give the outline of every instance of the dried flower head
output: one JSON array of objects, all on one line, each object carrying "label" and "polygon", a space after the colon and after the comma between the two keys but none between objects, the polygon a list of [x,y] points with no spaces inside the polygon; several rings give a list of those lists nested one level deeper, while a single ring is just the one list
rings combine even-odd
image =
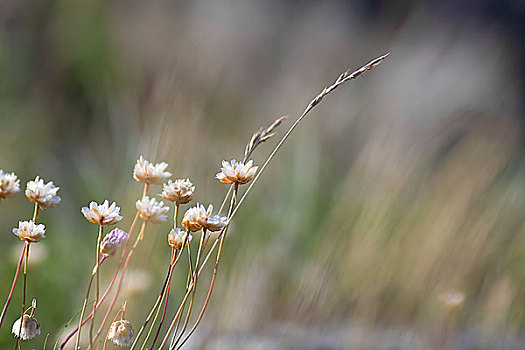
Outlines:
[{"label": "dried flower head", "polygon": [[19,221],[19,225],[18,228],[13,228],[13,233],[21,239],[27,242],[38,242],[45,237],[45,225],[41,224],[36,224],[31,220],[27,221]]},{"label": "dried flower head", "polygon": [[33,338],[40,334],[40,325],[38,321],[30,315],[24,314],[23,316],[15,321],[12,327],[12,332],[17,338],[19,335],[22,340],[28,340]]},{"label": "dried flower head", "polygon": [[38,176],[34,180],[27,183],[25,193],[27,198],[32,202],[38,204],[41,209],[45,209],[53,207],[61,201],[61,198],[57,194],[59,188],[54,185],[52,181],[45,184],[43,179]]},{"label": "dried flower head", "polygon": [[168,166],[168,164],[164,162],[154,164],[146,160],[141,156],[140,156],[134,168],[133,176],[135,180],[147,184],[160,184],[164,182],[173,175],[169,172],[165,171]]},{"label": "dried flower head", "polygon": [[187,231],[184,231],[178,228],[173,228],[168,235],[168,244],[174,249],[178,249],[182,248],[185,243],[187,244],[192,240],[192,236],[188,235]]},{"label": "dried flower head", "polygon": [[256,172],[258,168],[257,166],[252,166],[253,162],[252,159],[245,164],[232,159],[231,162],[226,161],[222,160],[222,165],[221,172],[217,173],[216,177],[221,183],[228,184],[238,183],[239,184],[245,184],[251,180]]},{"label": "dried flower head", "polygon": [[201,204],[197,203],[197,205],[188,209],[185,213],[181,223],[181,225],[191,232],[196,232],[203,228],[212,231],[217,231],[221,229],[227,225],[228,221],[226,217],[221,217],[217,215],[213,216],[212,217],[213,205],[209,205],[208,210]]},{"label": "dried flower head", "polygon": [[460,309],[463,305],[465,301],[465,294],[459,291],[448,291],[450,292],[446,292],[439,295],[439,299],[442,304],[450,311],[456,311]]},{"label": "dried flower head", "polygon": [[181,222],[181,225],[188,230],[192,232],[196,232],[203,228],[201,224],[200,217],[206,215],[206,211],[205,207],[197,203],[198,204],[194,207],[187,209]]},{"label": "dried flower head", "polygon": [[179,179],[173,182],[170,179],[167,184],[163,184],[163,191],[160,196],[165,200],[178,203],[176,204],[185,204],[191,201],[194,195],[195,187],[190,181],[189,179]]},{"label": "dried flower head", "polygon": [[118,346],[127,347],[131,345],[133,341],[134,335],[134,331],[132,326],[130,322],[126,320],[120,320],[112,323],[110,327],[108,335],[108,339],[110,340]]},{"label": "dried flower head", "polygon": [[10,197],[14,196],[20,191],[19,184],[20,181],[14,173],[6,173],[0,169],[0,200]]},{"label": "dried flower head", "polygon": [[96,202],[91,202],[88,207],[82,207],[81,210],[82,213],[89,222],[97,224],[101,226],[108,225],[113,225],[119,222],[123,218],[120,215],[120,207],[118,207],[114,201],[110,206],[108,199],[101,204],[97,204]]},{"label": "dried flower head", "polygon": [[158,201],[154,198],[150,198],[147,196],[142,199],[136,202],[136,207],[139,213],[141,218],[152,223],[159,224],[165,221],[167,217],[166,213],[169,211],[169,207],[165,206],[163,201]]},{"label": "dried flower head", "polygon": [[123,243],[128,239],[129,235],[124,231],[118,228],[115,228],[109,233],[105,236],[101,243],[100,252],[104,257],[109,257],[113,256]]}]

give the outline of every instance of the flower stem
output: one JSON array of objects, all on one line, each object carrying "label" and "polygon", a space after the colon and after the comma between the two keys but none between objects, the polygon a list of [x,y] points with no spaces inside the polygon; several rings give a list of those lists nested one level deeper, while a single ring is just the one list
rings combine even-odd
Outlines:
[{"label": "flower stem", "polygon": [[1,314],[0,319],[0,329],[6,313],[12,297],[13,295],[14,289],[16,285],[19,273],[25,254],[25,252],[29,244],[28,242],[25,242],[24,246],[22,250],[14,277],[12,285],[8,297]]},{"label": "flower stem", "polygon": [[[130,227],[128,234],[128,238],[125,243],[122,251],[118,266],[115,270],[113,278],[99,302],[96,306],[97,310],[106,298],[113,286],[117,278],[125,258],[131,237],[134,230],[139,217],[139,213],[137,211]],[[60,345],[58,350],[62,350],[70,339],[75,335],[79,328],[78,326],[70,333],[68,335]],[[143,199],[147,193],[148,184],[145,184],[142,196]],[[86,319],[82,321],[81,325],[87,323],[92,316],[92,312]]]},{"label": "flower stem", "polygon": [[103,226],[99,224],[99,229],[96,250],[96,259],[95,263],[96,265],[95,269],[96,287],[95,296],[95,300],[93,304],[93,308],[90,329],[90,336],[89,338],[90,342],[90,346],[93,350],[93,327],[94,327],[97,305],[99,299],[100,279],[99,269],[100,251],[100,247],[102,238],[103,230]]},{"label": "flower stem", "polygon": [[[148,315],[146,319],[138,332],[132,345],[131,346],[130,350],[134,349],[137,343],[145,328],[150,321],[153,316],[154,312],[158,309],[165,295],[166,287],[168,285],[172,275],[173,267],[177,262],[181,255],[180,252],[174,262],[175,253],[173,250],[170,258],[170,262],[167,274],[165,280],[158,297]],[[146,342],[150,334],[148,334],[145,341]],[[155,323],[156,317],[153,322],[152,325]]]},{"label": "flower stem", "polygon": [[177,203],[175,204],[174,213],[174,219],[173,228],[177,228],[178,217],[179,209],[179,203]]},{"label": "flower stem", "polygon": [[26,250],[25,251],[24,266],[23,273],[23,294],[22,305],[21,322],[19,330],[18,339],[18,348],[21,349],[21,334],[23,317],[25,310],[26,297],[27,283],[27,270],[28,260],[29,254],[30,242],[26,242],[27,246]]},{"label": "flower stem", "polygon": [[[171,283],[171,278],[168,282],[164,308],[162,316],[159,324],[158,329],[151,345],[150,350],[153,350],[155,344],[157,340],[161,330],[166,314],[169,300]],[[181,255],[183,251],[186,245],[189,252],[189,245],[187,241],[189,238],[190,231],[187,231],[185,240],[183,244],[183,248],[181,250]]]},{"label": "flower stem", "polygon": [[128,265],[131,258],[142,238],[146,227],[146,221],[143,221],[141,229],[133,246],[128,255],[124,264],[117,289],[109,307],[99,328],[93,340],[95,342],[101,333],[106,322],[119,295],[123,282]]},{"label": "flower stem", "polygon": [[34,221],[35,223],[38,216],[39,210],[39,206],[36,202],[35,205],[33,217],[33,223]]},{"label": "flower stem", "polygon": [[[128,238],[124,244],[118,265],[109,284],[97,305],[97,310],[106,298],[113,287],[117,278],[127,253],[127,249],[129,245],[129,241],[132,234],[135,229],[139,217],[139,213],[137,212],[129,229]],[[62,350],[79,329],[79,327],[74,328],[62,342],[58,348],[60,350]],[[92,312],[82,321],[81,326],[85,325],[89,321],[93,315],[93,312]]]},{"label": "flower stem", "polygon": [[[195,331],[201,321],[210,299],[213,289],[217,273],[222,251],[223,247],[224,240],[227,232],[228,227],[227,225],[221,233],[220,241],[216,259],[216,261],[208,293],[202,308],[195,323],[190,330],[188,334],[182,341],[176,349],[180,349],[191,336]],[[232,215],[231,214],[235,206],[236,201],[238,192],[238,183],[235,183],[234,188],[232,199],[228,215]]]},{"label": "flower stem", "polygon": [[[197,271],[199,270],[199,266],[201,255],[204,249],[204,244],[207,234],[207,230],[204,228],[202,231],[196,261],[195,267],[195,271],[192,278],[193,290],[192,295],[182,330],[174,342],[175,336],[172,339],[172,343],[177,344],[186,329],[189,322],[195,299],[198,277]],[[170,344],[170,350],[174,345]]]},{"label": "flower stem", "polygon": [[[96,268],[93,268],[91,275],[86,292],[86,294],[82,308],[80,314],[79,324],[72,334],[70,336],[74,335],[74,332],[78,330],[76,342],[75,349],[78,349],[80,338],[80,334],[82,326],[94,315],[91,312],[85,320],[83,319],[87,307],[90,291],[95,274]],[[97,305],[97,309],[107,294],[107,290]],[[100,259],[99,267],[105,260],[105,256]],[[115,282],[113,278],[112,283]],[[68,340],[69,338],[65,339]]]},{"label": "flower stem", "polygon": [[[112,323],[114,323],[116,321],[120,314],[122,314],[121,317],[121,319],[123,319],[125,314],[126,303],[125,301],[123,308],[117,312],[117,313],[114,318]],[[103,350],[106,350],[108,337],[109,333],[109,331],[104,340],[103,346]]]}]

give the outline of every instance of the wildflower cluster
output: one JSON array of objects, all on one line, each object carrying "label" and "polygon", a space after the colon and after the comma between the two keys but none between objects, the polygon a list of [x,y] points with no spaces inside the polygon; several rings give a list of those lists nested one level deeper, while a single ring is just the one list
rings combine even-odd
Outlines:
[{"label": "wildflower cluster", "polygon": [[[222,184],[230,185],[218,211],[214,213],[212,203],[206,207],[199,203],[186,209],[180,221],[178,212],[195,198],[196,186],[187,178],[171,180],[172,174],[167,169],[169,164],[151,162],[140,156],[133,168],[133,178],[143,185],[142,196],[136,200],[134,208],[135,215],[128,230],[116,227],[104,236],[104,230],[121,222],[124,217],[121,213],[121,207],[107,199],[102,202],[93,201],[79,210],[87,221],[96,225],[98,234],[95,251],[95,259],[78,321],[78,326],[58,341],[54,348],[63,349],[76,334],[74,349],[79,349],[83,346],[92,350],[99,349],[99,340],[104,339],[104,350],[108,340],[119,346],[137,348],[139,340],[143,342],[140,348],[154,348],[158,339],[160,349],[164,349],[169,341],[169,349],[180,349],[197,328],[207,307],[214,285],[216,275],[229,224],[257,179],[292,131],[305,115],[329,93],[344,82],[351,80],[380,63],[386,55],[372,61],[353,73],[345,72],[330,86],[323,89],[277,144],[260,169],[249,158],[257,146],[271,138],[276,127],[284,121],[284,117],[277,119],[270,126],[255,133],[246,146],[243,160],[222,161],[222,165],[215,177]],[[136,333],[130,321],[125,318],[125,306],[114,315],[112,308],[121,294],[121,289],[131,259],[145,237],[144,233],[148,224],[163,224],[167,222],[170,206],[173,206],[173,224],[166,228],[167,248],[171,251],[166,277],[154,306]],[[38,221],[39,211],[52,208],[60,203],[62,199],[58,195],[59,187],[36,176],[35,180],[27,181],[25,192],[27,199],[34,204],[34,213],[31,219],[20,221],[13,232],[24,244],[10,292],[0,316],[0,328],[11,300],[22,264],[24,284],[22,295],[22,314],[13,323],[11,331],[17,338],[19,350],[22,340],[29,340],[41,334],[40,323],[35,319],[36,301],[26,310],[26,284],[30,246],[46,238],[46,226]],[[185,249],[189,258],[187,276],[184,283],[178,285],[185,291],[176,313],[167,318],[169,325],[163,325],[170,295],[173,272]],[[198,303],[195,298],[200,275],[208,261],[214,261],[215,265],[206,298],[196,318],[192,316]],[[20,181],[15,174],[0,170],[0,201],[13,197],[20,191]],[[120,248],[122,253],[113,273],[113,277],[101,295],[100,271],[105,261],[116,255]],[[450,308],[457,308],[464,300],[453,294],[445,299]],[[88,344],[81,344],[81,329],[90,321]],[[149,195],[154,185],[162,186],[162,192]],[[199,234],[198,246],[190,243],[195,234]],[[106,322],[113,315],[113,322],[106,329]],[[99,312],[104,312],[103,320],[96,319]],[[157,317],[164,306],[161,320],[157,321]],[[91,300],[92,313],[86,311]],[[227,208],[227,215],[221,215],[223,208]],[[109,295],[112,302],[103,303]],[[241,186],[251,182],[244,191]],[[188,322],[194,318],[193,326]],[[165,334],[159,337],[164,328]],[[154,333],[151,343],[147,344]],[[139,225],[139,232],[134,232]],[[133,237],[134,243],[129,244]]]}]

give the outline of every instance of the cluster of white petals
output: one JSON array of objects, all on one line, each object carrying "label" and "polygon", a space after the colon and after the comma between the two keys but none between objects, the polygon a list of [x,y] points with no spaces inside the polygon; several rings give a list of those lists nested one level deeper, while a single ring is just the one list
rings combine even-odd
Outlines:
[{"label": "cluster of white petals", "polygon": [[242,162],[237,162],[234,158],[230,162],[223,160],[222,165],[221,172],[217,173],[216,177],[221,183],[228,184],[238,183],[239,184],[245,184],[251,180],[259,167],[253,165],[252,159],[245,164]]},{"label": "cluster of white petals", "polygon": [[13,228],[13,233],[21,239],[27,242],[38,242],[45,237],[45,225],[41,224],[36,224],[31,220],[27,221],[19,221],[19,225],[18,228]]},{"label": "cluster of white petals", "polygon": [[40,334],[40,325],[38,321],[30,315],[24,314],[22,318],[17,319],[14,323],[12,327],[12,332],[17,338],[19,335],[22,340],[28,340],[33,338]]},{"label": "cluster of white petals", "polygon": [[222,217],[218,215],[212,216],[213,206],[211,203],[207,209],[201,204],[197,203],[197,205],[188,209],[185,213],[181,223],[181,225],[191,232],[195,232],[201,229],[206,229],[210,231],[218,231],[225,227],[228,223],[227,217]]},{"label": "cluster of white petals", "polygon": [[150,199],[147,195],[144,198],[136,202],[136,207],[138,211],[141,218],[152,223],[159,224],[165,221],[167,217],[166,213],[169,211],[169,207],[165,206],[163,201],[158,201],[154,198]]},{"label": "cluster of white petals", "polygon": [[112,323],[109,330],[108,335],[108,339],[117,345],[123,347],[128,347],[132,344],[134,337],[134,331],[132,326],[130,322],[126,320],[120,320]]},{"label": "cluster of white petals", "polygon": [[178,203],[176,204],[185,204],[191,201],[194,195],[195,187],[190,181],[189,179],[178,179],[174,181],[169,180],[168,183],[163,184],[163,191],[160,196],[165,200]]},{"label": "cluster of white petals", "polygon": [[17,194],[20,190],[19,185],[20,181],[14,173],[6,173],[0,169],[0,200],[5,198],[12,197]]},{"label": "cluster of white petals", "polygon": [[187,234],[189,233],[188,232],[180,229],[178,228],[173,228],[168,235],[168,244],[174,249],[179,249],[183,247],[185,243],[187,244],[192,240],[192,236]]},{"label": "cluster of white petals", "polygon": [[39,207],[42,209],[52,208],[62,200],[57,194],[59,188],[54,185],[52,181],[45,184],[43,179],[38,176],[34,180],[27,183],[25,194],[30,201],[34,203],[38,203]]},{"label": "cluster of white petals", "polygon": [[140,156],[134,168],[133,176],[135,180],[147,184],[161,184],[173,175],[171,173],[166,171],[168,164],[164,162],[154,164],[146,160],[141,156]]},{"label": "cluster of white petals", "polygon": [[81,210],[82,213],[89,222],[97,224],[101,226],[108,225],[113,225],[119,222],[123,218],[120,215],[120,207],[118,207],[114,201],[110,206],[108,199],[101,204],[97,204],[96,202],[91,202],[88,207],[82,207]]}]

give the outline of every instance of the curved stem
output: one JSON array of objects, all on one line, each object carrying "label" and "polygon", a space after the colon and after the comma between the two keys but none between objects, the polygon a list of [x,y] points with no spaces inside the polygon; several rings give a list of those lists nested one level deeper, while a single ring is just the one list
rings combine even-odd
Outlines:
[{"label": "curved stem", "polygon": [[[225,239],[228,227],[225,228],[221,234],[219,246],[215,265],[207,296],[204,303],[202,308],[195,323],[190,330],[188,334],[182,341],[176,349],[180,349],[182,347],[195,331],[201,321],[210,299],[213,289],[217,273],[222,251],[223,247],[224,239]],[[234,192],[233,191],[232,201],[230,205],[229,216],[232,212],[235,206],[238,190],[238,183],[235,183]]]},{"label": "curved stem", "polygon": [[25,252],[27,248],[29,243],[25,242],[22,250],[14,277],[10,291],[8,297],[1,314],[0,317],[0,329],[2,324],[2,323],[13,295],[14,289],[16,285],[19,273],[25,254]]},{"label": "curved stem", "polygon": [[[145,328],[150,321],[153,316],[154,312],[158,309],[165,295],[166,287],[171,279],[173,268],[179,260],[181,253],[175,259],[175,253],[172,249],[168,271],[163,285],[155,303],[149,313],[147,317],[137,334],[131,346],[130,350],[133,350],[137,344]],[[156,317],[153,322],[152,325],[155,323]],[[147,341],[147,336],[145,341]]]},{"label": "curved stem", "polygon": [[298,118],[290,127],[269,155],[255,176],[239,201],[235,209],[232,213],[229,219],[230,221],[235,215],[249,193],[263,172],[290,135],[297,126],[314,107],[321,102],[323,98],[345,82],[356,78],[364,73],[380,64],[389,54],[388,53],[371,61],[357,70],[351,73],[347,71],[341,74],[332,85],[324,88],[307,106],[303,112]]},{"label": "curved stem", "polygon": [[[110,284],[107,288],[101,299],[97,305],[97,310],[101,305],[106,298],[113,286],[119,273],[125,258],[131,237],[134,230],[139,217],[139,213],[137,211],[130,227],[128,234],[128,238],[125,243],[122,251],[118,266],[115,270],[114,275]],[[70,339],[75,335],[79,328],[80,327],[76,327],[73,331],[70,332],[63,342],[59,345],[59,350],[62,350]],[[148,186],[148,184],[145,184],[143,189],[142,198],[146,197]],[[83,325],[89,321],[92,316],[92,312],[86,319],[82,321],[81,325]]]},{"label": "curved stem", "polygon": [[143,221],[141,229],[134,244],[127,257],[124,265],[117,289],[109,307],[99,328],[95,336],[93,341],[96,341],[101,333],[119,295],[123,282],[128,265],[131,258],[138,245],[142,239],[146,226],[147,221]]},{"label": "curved stem", "polygon": [[[188,254],[189,266],[187,279],[186,286],[186,291],[187,291],[189,287],[192,280],[193,272],[193,265],[191,255],[191,251],[192,250],[188,249]],[[182,306],[182,312],[180,313],[176,323],[174,334],[177,334],[180,324],[182,317],[181,317],[184,311],[184,309],[186,305],[186,301],[185,301],[181,304]]]},{"label": "curved stem", "polygon": [[100,247],[102,238],[103,230],[103,226],[99,224],[99,229],[96,250],[96,259],[95,263],[96,265],[95,269],[96,285],[95,299],[93,307],[90,329],[90,336],[89,338],[90,342],[90,346],[93,350],[93,330],[94,326],[97,307],[98,302],[99,298],[100,282],[99,266],[100,252]]},{"label": "curved stem", "polygon": [[26,297],[27,283],[27,269],[29,253],[30,243],[32,242],[27,242],[27,247],[25,251],[24,265],[23,274],[23,296],[22,305],[21,322],[19,330],[18,339],[18,348],[21,349],[21,337],[22,323],[23,317],[25,310]]},{"label": "curved stem", "polygon": [[[177,322],[177,328],[178,330],[178,325],[177,321],[181,316],[188,298],[193,289],[194,285],[194,280],[192,277],[186,289],[186,292],[173,319],[164,337],[159,349],[163,349],[166,344],[173,329]],[[190,272],[192,269],[191,251],[188,245],[188,252],[190,268]],[[194,275],[199,270],[196,268],[194,270]],[[203,234],[201,237],[201,244],[203,239]],[[201,250],[199,245],[199,251]]]},{"label": "curved stem", "polygon": [[[204,243],[206,239],[207,233],[207,229],[202,229],[201,237],[199,245],[199,249],[197,255],[195,267],[195,271],[193,275],[193,290],[192,295],[186,316],[183,326],[179,335],[176,339],[174,343],[175,345],[170,344],[170,349],[177,344],[186,329],[189,322],[195,299],[198,277],[197,271],[199,270],[199,266],[201,255],[205,247]],[[172,344],[175,337],[175,335],[172,339]]]},{"label": "curved stem", "polygon": [[[157,319],[159,314],[162,307],[162,300],[166,300],[165,306],[166,305],[169,298],[169,293],[171,281],[173,270],[180,257],[182,254],[183,248],[179,253],[175,262],[173,260],[174,255],[175,257],[176,251],[172,249],[172,254],[169,277],[167,283],[167,287],[165,284],[165,292],[162,296],[162,298],[159,304],[154,318],[147,335],[145,339],[141,348],[141,350],[145,350],[146,344],[150,337]],[[161,327],[163,323],[159,323],[159,327]]]},{"label": "curved stem", "polygon": [[[114,318],[112,323],[113,323],[117,320],[118,316],[122,313],[123,315],[125,312],[125,305],[127,304],[124,304],[124,307],[120,310],[117,313]],[[103,346],[103,350],[105,350],[107,345],[107,342],[109,333],[109,331],[107,335],[106,333],[106,336],[104,340]],[[121,320],[123,317],[122,315]]]},{"label": "curved stem", "polygon": [[[303,112],[287,131],[284,136],[280,139],[278,143],[271,152],[253,179],[234,209],[229,216],[228,223],[230,223],[232,219],[236,214],[247,196],[266,168],[295,128],[314,107],[321,102],[323,98],[345,82],[356,78],[364,73],[380,64],[389,54],[385,54],[371,61],[354,72],[346,71],[339,76],[332,85],[326,87],[308,104]],[[159,350],[163,348],[181,311],[183,305],[182,303],[178,311],[169,328],[159,349]],[[189,294],[194,288],[194,283],[192,282],[187,289],[183,302],[188,298]],[[204,266],[204,264],[200,269],[196,268],[196,276],[198,276]],[[205,259],[206,262],[211,252],[215,247],[217,240]],[[220,233],[224,234],[226,228]],[[229,189],[227,196],[229,195],[230,191]],[[214,277],[211,282],[214,283]],[[224,206],[224,201],[221,208]],[[221,242],[223,239],[221,236]]]}]

